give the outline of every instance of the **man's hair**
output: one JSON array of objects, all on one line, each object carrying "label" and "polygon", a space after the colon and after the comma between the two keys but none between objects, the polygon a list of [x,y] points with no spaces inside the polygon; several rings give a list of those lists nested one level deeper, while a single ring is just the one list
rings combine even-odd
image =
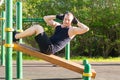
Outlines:
[{"label": "man's hair", "polygon": [[75,17],[74,16],[73,13],[69,12],[66,12],[65,15],[69,15],[67,16],[72,15],[73,17],[72,23],[74,24],[77,24],[78,22],[77,18]]},{"label": "man's hair", "polygon": [[66,12],[65,15],[69,15],[67,16],[72,15],[74,19],[74,15],[70,12]]}]

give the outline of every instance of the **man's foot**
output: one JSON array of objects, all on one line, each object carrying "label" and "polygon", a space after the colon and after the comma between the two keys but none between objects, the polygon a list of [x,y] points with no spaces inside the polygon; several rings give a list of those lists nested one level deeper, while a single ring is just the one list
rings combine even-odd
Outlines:
[{"label": "man's foot", "polygon": [[16,40],[15,35],[18,33],[20,32],[13,31],[13,42],[19,41],[19,39],[17,39]]}]

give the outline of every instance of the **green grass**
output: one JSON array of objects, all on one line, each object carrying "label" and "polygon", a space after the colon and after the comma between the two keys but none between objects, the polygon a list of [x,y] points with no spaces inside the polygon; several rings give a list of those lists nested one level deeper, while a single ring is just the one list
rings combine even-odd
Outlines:
[{"label": "green grass", "polygon": [[[23,57],[23,60],[41,60],[39,58],[31,57],[33,56],[23,55],[22,59]],[[16,60],[16,55],[13,55],[13,60]]]},{"label": "green grass", "polygon": [[[69,60],[76,61],[84,61],[82,60],[86,59],[91,62],[120,62],[120,57],[110,57],[106,58],[100,57],[91,57],[93,58],[87,57],[83,57],[79,56],[81,57],[71,57],[71,59]],[[41,60],[43,59],[36,58],[31,56],[25,55],[23,55],[23,60]],[[13,60],[16,60],[16,55],[14,54],[13,56]],[[64,57],[63,56],[63,58],[64,58]]]},{"label": "green grass", "polygon": [[120,62],[120,57],[110,57],[106,58],[100,57],[91,57],[93,58],[85,57],[72,57],[71,60],[76,61],[80,61],[81,59],[81,61],[85,59],[86,59],[91,62]]},{"label": "green grass", "polygon": [[[91,62],[120,62],[120,57],[110,57],[106,58],[100,57],[90,57],[78,56],[74,56],[76,57],[71,57],[71,59],[69,60],[76,61],[84,61],[82,60],[86,59]],[[43,59],[36,58],[32,56],[29,56],[24,54],[23,56],[23,60],[41,60]],[[16,53],[14,51],[13,56],[13,60],[16,60]],[[65,58],[64,56],[63,58]]]}]

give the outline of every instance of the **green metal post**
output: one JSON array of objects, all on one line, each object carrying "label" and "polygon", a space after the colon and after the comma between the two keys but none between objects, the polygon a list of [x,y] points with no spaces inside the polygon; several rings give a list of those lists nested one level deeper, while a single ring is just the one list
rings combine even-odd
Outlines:
[{"label": "green metal post", "polygon": [[12,55],[13,47],[12,49],[13,45],[12,40],[13,39],[12,36],[12,29],[13,23],[12,25],[13,21],[12,17],[13,18],[12,8],[13,10],[12,5],[13,3],[12,2],[14,1],[10,0],[6,0],[6,30],[5,28],[6,32],[6,42],[5,40],[6,44],[5,42],[6,52],[6,80],[12,80]]},{"label": "green metal post", "polygon": [[[5,30],[4,32],[5,26],[5,11],[2,11],[1,15],[3,19],[2,19],[1,23],[2,29],[2,33],[1,38],[2,36],[2,43],[4,42],[3,41],[5,41]],[[4,44],[2,44],[1,47],[1,65],[4,66],[5,66],[5,47],[2,45]]]},{"label": "green metal post", "polygon": [[[23,31],[22,30],[22,3],[21,2],[18,2],[16,3],[17,7],[16,11],[17,9],[16,14],[17,12],[16,16],[17,14],[16,19],[17,32]],[[22,79],[23,78],[23,74],[22,63],[22,52],[19,52],[18,50],[17,55],[17,79]],[[19,43],[22,43],[22,39],[20,39]]]},{"label": "green metal post", "polygon": [[23,22],[44,22],[44,19],[42,18],[23,18]]},{"label": "green metal post", "polygon": [[83,64],[84,66],[89,63],[88,60],[84,59],[83,62]]},{"label": "green metal post", "polygon": [[70,42],[66,45],[65,50],[65,58],[66,60],[70,60]]},{"label": "green metal post", "polygon": [[91,80],[92,73],[91,72],[91,65],[89,64],[85,64],[84,70],[83,77],[84,80]]}]

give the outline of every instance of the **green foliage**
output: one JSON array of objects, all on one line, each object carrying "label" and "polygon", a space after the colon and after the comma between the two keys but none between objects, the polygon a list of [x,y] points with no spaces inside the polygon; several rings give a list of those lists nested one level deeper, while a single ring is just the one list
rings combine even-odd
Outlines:
[{"label": "green foliage", "polygon": [[[93,57],[94,56],[101,56],[105,57],[112,56],[120,56],[120,16],[120,0],[13,0],[14,2],[14,9],[13,7],[14,12],[14,16],[15,18],[16,9],[15,2],[18,1],[22,1],[23,5],[23,18],[42,18],[43,16],[53,14],[53,15],[61,13],[65,13],[67,11],[71,11],[79,20],[85,24],[90,27],[90,31],[82,35],[78,35],[72,40],[71,45],[71,55],[75,56],[73,55],[81,56],[81,55]],[[32,46],[36,47],[36,45],[34,39],[34,35],[33,37],[25,38],[24,40],[27,44],[31,44]],[[45,29],[49,36],[50,35],[54,32],[53,31],[52,28],[47,26],[45,23],[40,23],[42,22],[38,23],[45,27]],[[33,23],[23,23],[23,28],[25,29],[29,27],[30,27],[31,24],[35,24]],[[3,4],[0,8],[0,12],[5,9],[5,6]]]}]

